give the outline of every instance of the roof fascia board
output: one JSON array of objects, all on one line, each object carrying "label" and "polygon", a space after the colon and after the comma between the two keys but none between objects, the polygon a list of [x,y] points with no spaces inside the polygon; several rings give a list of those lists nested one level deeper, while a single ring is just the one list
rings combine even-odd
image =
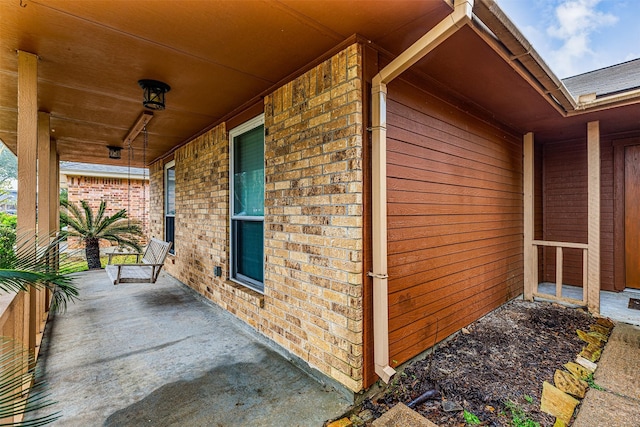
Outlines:
[{"label": "roof fascia board", "polygon": [[591,101],[577,102],[560,79],[555,75],[531,45],[499,7],[494,0],[477,0],[474,9],[475,18],[472,22],[472,28],[524,79],[554,107],[563,116],[572,116],[627,105],[640,103],[640,90],[636,89],[601,98]]},{"label": "roof fascia board", "polygon": [[538,54],[533,47],[493,0],[477,0],[474,9],[474,13],[481,23],[481,27],[475,19],[473,28],[517,71],[521,74],[525,73],[530,74],[529,82],[537,82],[533,87],[540,86],[545,97],[551,104],[559,104],[565,112],[574,110],[577,104],[575,100],[563,83],[550,69]]},{"label": "roof fascia board", "polygon": [[571,116],[598,111],[606,110],[607,109],[640,103],[640,89],[635,89],[629,91],[618,93],[614,95],[606,96],[589,101],[579,103],[575,110],[570,112],[569,115]]}]

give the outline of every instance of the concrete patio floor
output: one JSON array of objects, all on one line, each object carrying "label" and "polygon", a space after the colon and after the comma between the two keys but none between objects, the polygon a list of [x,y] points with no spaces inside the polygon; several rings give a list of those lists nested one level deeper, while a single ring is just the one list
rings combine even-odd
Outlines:
[{"label": "concrete patio floor", "polygon": [[104,270],[78,273],[77,283],[82,300],[70,305],[66,313],[54,315],[47,326],[38,363],[52,400],[58,402],[45,413],[58,412],[63,416],[54,424],[62,426],[322,426],[323,422],[344,413],[350,403],[343,394],[316,381],[272,349],[246,325],[222,309],[205,301],[181,283],[164,273],[156,284],[131,284],[111,285]]},{"label": "concrete patio floor", "polygon": [[[621,292],[600,291],[600,315],[607,317],[615,321],[640,326],[640,310],[632,309],[628,308],[630,298],[640,299],[640,290],[628,288]],[[562,285],[562,295],[577,300],[581,300],[583,296],[583,288],[575,286]],[[555,295],[555,283],[540,283],[537,288],[541,294]]]}]

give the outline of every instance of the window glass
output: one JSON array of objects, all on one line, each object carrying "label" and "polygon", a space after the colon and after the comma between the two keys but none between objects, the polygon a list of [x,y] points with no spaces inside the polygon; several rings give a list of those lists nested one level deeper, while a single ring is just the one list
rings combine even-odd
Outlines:
[{"label": "window glass", "polygon": [[233,139],[234,161],[234,215],[239,216],[264,216],[264,126],[260,126],[238,136]]},{"label": "window glass", "polygon": [[231,195],[231,239],[232,253],[231,278],[259,292],[263,292],[264,249],[264,126],[261,117],[256,119],[230,131],[232,156],[231,162],[232,172]]},{"label": "window glass", "polygon": [[175,167],[172,167],[166,170],[166,215],[170,215],[175,216]]},{"label": "window glass", "polygon": [[236,273],[240,275],[258,282],[263,282],[263,221],[236,221],[236,245],[237,249],[236,258]]},{"label": "window glass", "polygon": [[175,215],[176,211],[175,194],[176,187],[175,182],[175,166],[171,162],[165,170],[165,241],[173,243],[169,253],[175,254]]}]

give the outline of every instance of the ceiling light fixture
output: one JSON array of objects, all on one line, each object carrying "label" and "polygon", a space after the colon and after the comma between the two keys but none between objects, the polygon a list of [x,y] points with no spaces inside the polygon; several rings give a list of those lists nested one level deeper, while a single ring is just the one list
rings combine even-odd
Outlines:
[{"label": "ceiling light fixture", "polygon": [[121,153],[122,147],[114,146],[107,146],[107,147],[109,151],[109,158],[112,159],[121,159]]},{"label": "ceiling light fixture", "polygon": [[143,106],[148,109],[155,110],[163,110],[165,107],[165,93],[171,90],[170,85],[159,81],[147,79],[138,80],[138,83],[143,90]]}]

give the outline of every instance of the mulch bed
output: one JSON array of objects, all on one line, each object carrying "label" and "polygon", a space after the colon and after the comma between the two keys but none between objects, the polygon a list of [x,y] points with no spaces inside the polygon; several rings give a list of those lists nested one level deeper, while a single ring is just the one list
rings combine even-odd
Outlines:
[{"label": "mulch bed", "polygon": [[457,402],[465,410],[477,416],[482,426],[513,426],[513,413],[506,407],[512,403],[523,413],[519,414],[542,426],[552,426],[555,419],[539,411],[543,380],[553,383],[554,371],[573,359],[585,344],[576,336],[576,329],[588,330],[588,326],[593,322],[592,317],[583,310],[567,308],[554,304],[541,302],[531,303],[515,299],[474,323],[445,343],[437,346],[434,352],[423,359],[411,363],[401,372],[396,375],[383,395],[366,400],[358,411],[365,410],[377,418],[399,402],[406,404],[430,389],[437,389],[442,397],[418,405],[413,409],[439,426],[466,426],[463,411],[445,412],[442,407],[442,400]]}]

